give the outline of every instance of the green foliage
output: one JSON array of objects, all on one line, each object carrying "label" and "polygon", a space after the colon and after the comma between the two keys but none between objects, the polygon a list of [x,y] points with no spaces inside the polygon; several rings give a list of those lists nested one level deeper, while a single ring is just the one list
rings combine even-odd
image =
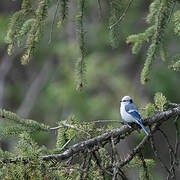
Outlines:
[{"label": "green foliage", "polygon": [[35,17],[36,19],[33,23],[31,20],[31,27],[27,36],[26,44],[25,46],[25,50],[24,54],[21,59],[21,63],[25,65],[26,64],[29,62],[30,58],[32,55],[36,46],[36,45],[39,41],[43,31],[43,29],[48,12],[48,0],[39,0],[39,2],[37,10],[35,12]]},{"label": "green foliage", "polygon": [[22,26],[21,30],[20,30],[18,35],[19,35],[18,40],[18,44],[20,47],[22,42],[21,41],[24,36],[27,35],[27,34],[31,28],[32,28],[35,23],[35,19],[34,18],[30,18],[32,19],[28,19],[27,22],[26,20]]},{"label": "green foliage", "polygon": [[31,7],[32,9],[31,4],[31,0],[23,0],[22,2],[21,9],[29,11],[30,9]]},{"label": "green foliage", "polygon": [[179,71],[180,71],[180,60],[179,60],[173,64],[172,67],[174,70]]},{"label": "green foliage", "polygon": [[[38,101],[35,110],[36,115],[44,116],[46,120],[48,119],[52,120],[60,117],[61,109],[66,112],[72,111],[77,113],[83,120],[104,118],[111,119],[115,118],[119,120],[119,111],[114,107],[117,101],[117,106],[119,106],[118,100],[119,96],[128,92],[132,93],[133,89],[132,85],[124,75],[120,69],[125,69],[119,59],[124,58],[118,55],[110,55],[109,46],[104,50],[103,44],[99,43],[98,51],[94,46],[97,52],[94,52],[88,56],[88,73],[91,72],[91,76],[89,76],[88,82],[91,83],[91,87],[84,93],[79,94],[73,91],[71,84],[73,75],[69,68],[72,64],[72,60],[76,59],[77,53],[75,53],[77,44],[70,42],[71,46],[67,48],[68,43],[62,41],[54,43],[53,45],[56,49],[56,53],[61,56],[61,61],[63,68],[59,67],[60,71],[57,72],[59,77],[63,77],[61,83],[53,82],[48,90],[46,88],[41,97],[42,101]],[[0,130],[0,136],[17,136],[21,138],[18,144],[18,154],[27,156],[27,160],[32,156],[34,156],[34,160],[27,164],[21,163],[7,165],[5,168],[1,168],[0,173],[0,179],[33,179],[34,176],[37,179],[79,179],[80,177],[79,164],[67,165],[67,167],[54,162],[44,164],[39,159],[35,159],[37,153],[42,153],[37,145],[26,132],[30,132],[38,130],[48,131],[49,127],[42,127],[38,128],[40,125],[33,121],[26,120],[18,117],[19,120],[13,120],[2,117],[0,121],[3,121],[3,125]],[[113,125],[104,126],[97,124],[84,124],[78,121],[71,117],[61,122],[57,125],[62,126],[58,131],[56,149],[61,149],[66,142],[73,137],[73,142],[83,138],[88,138],[96,136],[103,133],[109,129],[113,129]],[[38,11],[33,10],[33,15],[28,15],[17,33],[17,38],[13,41],[17,40],[18,45],[22,46],[25,41],[27,57],[26,56],[24,63],[27,62],[26,58],[30,58],[34,50],[34,46],[39,42],[41,32],[37,32],[38,36],[34,35],[39,27],[38,26],[36,12]],[[155,0],[152,4],[154,3],[154,10],[152,10],[151,21],[149,22],[153,24],[142,33],[130,36],[133,47],[132,49],[133,53],[137,53],[144,42],[151,42],[155,30],[154,29],[156,20],[155,15],[157,15],[159,11],[160,1]],[[88,173],[88,179],[102,179],[102,175],[94,159],[92,159],[89,172]],[[115,46],[119,44],[122,31],[119,23],[111,30],[111,43]],[[79,74],[79,79],[84,79],[77,84],[81,87],[85,78],[84,72],[86,63],[80,58],[77,64],[77,70]],[[98,152],[103,158],[106,168],[111,162],[111,157],[109,152],[108,152],[106,148],[101,148]],[[155,105],[151,104],[147,104],[145,111],[145,117],[151,116],[155,111]],[[158,48],[162,58],[165,59],[167,50],[163,45],[162,38]],[[96,34],[97,28],[103,40],[107,42],[105,33],[100,30],[92,24],[91,27],[94,34]],[[67,1],[63,0],[61,5],[62,19],[66,16],[64,12]],[[23,1],[22,9],[28,9],[30,1]],[[122,14],[115,9],[120,7],[113,6],[117,14],[117,21]],[[79,40],[80,40],[81,47],[85,47],[85,41],[81,41],[84,37],[80,36]],[[73,126],[75,128],[67,127],[63,127],[62,122],[63,123],[67,123]],[[2,157],[10,157],[10,155],[2,151]],[[139,172],[141,177],[145,177],[141,168]],[[99,41],[99,37],[95,39],[88,39],[88,41]],[[50,151],[45,151],[48,149],[44,149],[44,154],[48,155]],[[87,48],[81,48],[81,51],[85,52]],[[138,166],[132,166],[133,168],[140,167],[140,162]],[[14,47],[15,42],[9,45],[10,46]],[[122,27],[123,31],[126,31],[126,27]],[[149,167],[147,158],[145,160]],[[99,53],[99,48],[103,51]],[[78,12],[82,11],[79,7]],[[117,0],[112,3],[116,4]],[[111,25],[115,22],[111,21]],[[80,27],[78,33],[80,35]],[[112,62],[108,62],[110,58]],[[47,102],[45,106],[43,102]],[[85,53],[84,57],[86,57],[86,51]],[[4,176],[1,175],[3,171]],[[43,43],[41,49],[43,49]]]},{"label": "green foliage", "polygon": [[157,0],[155,0],[150,4],[149,8],[149,12],[146,18],[146,22],[149,24],[154,24],[155,22],[155,20],[157,16],[159,10],[160,4],[161,1]]},{"label": "green foliage", "polygon": [[174,14],[173,20],[174,22],[174,29],[175,35],[176,33],[179,37],[180,35],[180,10],[177,10]]},{"label": "green foliage", "polygon": [[155,106],[157,107],[158,111],[162,111],[161,112],[164,110],[164,106],[167,102],[166,98],[161,92],[157,92],[154,97]]},{"label": "green foliage", "polygon": [[3,151],[0,147],[0,158],[6,158],[13,157],[13,154],[7,151]]},{"label": "green foliage", "polygon": [[32,8],[31,3],[29,0],[23,0],[21,10],[17,12],[12,16],[6,38],[5,38],[7,43],[9,44],[8,48],[8,52],[10,56],[11,55],[13,51],[15,43],[22,47],[23,37],[26,36],[25,49],[24,53],[21,59],[21,63],[26,65],[29,61],[29,60],[33,53],[37,43],[38,43],[42,33],[45,21],[44,21],[47,16],[48,10],[48,0],[39,0],[38,4],[38,8],[35,10]]},{"label": "green foliage", "polygon": [[[155,29],[154,33],[152,37],[151,44],[148,49],[147,54],[147,56],[145,62],[144,67],[141,74],[141,81],[143,85],[145,83],[149,80],[150,76],[150,72],[152,64],[152,62],[156,54],[158,49],[159,49],[162,42],[163,36],[164,38],[165,29],[168,23],[171,13],[173,6],[175,2],[168,1],[164,0],[165,1],[161,1],[161,3],[160,3],[157,15],[155,15],[154,14],[155,21],[154,23]],[[156,14],[156,9],[154,13],[155,14]]]},{"label": "green foliage", "polygon": [[[153,61],[157,54],[159,53],[162,60],[167,59],[167,49],[164,45],[165,30],[166,30],[175,6],[175,0],[154,0],[149,7],[149,12],[147,16],[146,21],[150,26],[142,33],[132,35],[127,38],[127,42],[129,42],[133,45],[132,50],[132,54],[137,54],[142,47],[142,43],[146,42],[150,42],[145,62],[144,67],[141,74],[141,81],[144,85],[150,78],[150,73],[152,66]],[[49,0],[39,0],[37,4],[33,4],[30,0],[24,0],[22,4],[21,10],[15,13],[12,17],[7,35],[6,40],[9,45],[8,51],[11,55],[16,43],[20,46],[23,46],[23,42],[25,44],[24,53],[21,59],[22,64],[27,64],[29,61],[40,40],[43,31],[46,18],[48,13]],[[75,67],[77,74],[77,89],[81,90],[85,86],[86,82],[85,73],[86,75],[86,44],[84,26],[85,4],[85,0],[77,0],[77,31],[80,50],[81,57],[78,60]],[[122,12],[123,9],[128,9],[129,5],[121,0],[110,0],[110,13],[109,17],[110,31],[110,42],[113,47],[117,47],[120,42],[121,27],[119,21],[127,14]],[[58,6],[60,14],[60,19],[58,23],[60,27],[68,15],[68,0],[62,0],[60,8]],[[175,31],[178,35],[179,21],[179,11],[175,11],[174,16]],[[179,62],[175,62],[173,66],[173,70],[179,70]]]},{"label": "green foliage", "polygon": [[63,0],[59,3],[61,3],[60,14],[60,20],[61,24],[64,22],[68,15],[68,9],[69,7],[68,6],[69,0]]},{"label": "green foliage", "polygon": [[38,143],[36,143],[31,139],[30,135],[26,132],[23,133],[19,135],[19,140],[17,146],[17,153],[20,157],[21,156],[32,158],[36,158],[37,160],[37,156],[40,155],[40,149],[37,144]]},{"label": "green foliage", "polygon": [[77,84],[77,89],[80,90],[84,87],[86,82],[85,81],[86,65],[85,59],[86,55],[85,39],[85,35],[83,22],[85,10],[85,0],[78,0],[78,6],[76,19],[77,23],[77,30],[79,45],[81,56],[77,62],[76,67],[78,81]]},{"label": "green foliage", "polygon": [[149,13],[146,20],[148,24],[152,25],[143,33],[138,34],[129,36],[127,39],[127,41],[132,43],[133,45],[132,49],[132,53],[136,54],[141,49],[143,41],[144,42],[148,42],[150,41],[151,43],[147,51],[147,56],[145,62],[144,67],[141,74],[141,83],[144,84],[150,79],[150,73],[152,65],[153,60],[159,51],[162,60],[165,60],[167,56],[165,47],[164,46],[164,37],[165,31],[171,15],[172,11],[173,10],[175,1],[165,0],[162,1],[156,0],[151,3],[151,4],[149,8]]},{"label": "green foliage", "polygon": [[9,26],[7,34],[5,38],[5,41],[9,44],[8,47],[8,54],[11,55],[12,55],[14,49],[14,45],[17,40],[18,34],[17,34],[20,30],[23,23],[25,19],[25,10],[21,10],[17,12],[13,14],[13,15],[9,24]]},{"label": "green foliage", "polygon": [[116,46],[117,48],[120,42],[120,34],[121,36],[120,31],[120,27],[121,29],[120,23],[118,23],[117,22],[122,14],[121,15],[123,6],[122,1],[123,0],[110,0],[110,16],[109,21],[110,27],[114,24],[115,23],[117,23],[116,25],[115,25],[111,28],[110,29],[110,38],[111,46],[115,48]]},{"label": "green foliage", "polygon": [[[16,147],[16,154],[17,152],[19,159],[20,157],[27,158],[26,160],[17,162],[16,164],[5,164],[2,169],[1,167],[0,173],[0,177],[3,179],[13,180],[20,179],[30,179],[34,180],[35,178],[42,179],[43,179],[43,171],[46,172],[46,166],[45,164],[43,169],[41,163],[41,161],[38,157],[40,154],[41,156],[41,150],[37,144],[31,139],[30,135],[26,132],[20,134],[18,143]],[[30,158],[32,161],[32,163],[27,163],[29,160]],[[11,157],[9,154],[8,157]]]},{"label": "green foliage", "polygon": [[63,146],[68,140],[66,136],[66,132],[67,128],[62,128],[58,129],[57,139],[56,143],[56,147],[57,149],[61,149]]},{"label": "green foliage", "polygon": [[174,56],[171,58],[171,65],[169,65],[170,68],[176,71],[180,71],[180,55],[178,54]]},{"label": "green foliage", "polygon": [[144,118],[147,118],[152,116],[155,112],[155,105],[151,103],[148,103],[145,108],[145,109],[142,114]]},{"label": "green foliage", "polygon": [[144,33],[135,34],[131,35],[127,38],[127,42],[131,42],[133,46],[132,48],[132,52],[133,54],[137,54],[140,49],[141,49],[142,45],[142,43],[146,42],[150,41],[149,40],[153,35],[155,30],[154,26],[149,27]]},{"label": "green foliage", "polygon": [[3,125],[5,126],[1,126],[0,135],[2,137],[13,136],[17,136],[23,132],[25,131],[29,132],[38,131],[49,131],[49,127],[43,124],[41,124],[33,120],[27,119],[25,119],[21,118],[14,113],[4,110],[0,110],[0,122],[5,124]]},{"label": "green foliage", "polygon": [[22,32],[22,30],[21,28],[28,18],[29,16],[33,16],[34,14],[32,9],[31,4],[29,0],[23,0],[21,8],[21,10],[20,10],[13,14],[13,15],[10,21],[8,31],[6,37],[5,36],[5,41],[9,44],[8,49],[8,54],[11,55],[12,55],[13,49],[14,51],[14,46],[17,41],[20,46],[20,43],[19,43],[21,40],[20,32]]}]

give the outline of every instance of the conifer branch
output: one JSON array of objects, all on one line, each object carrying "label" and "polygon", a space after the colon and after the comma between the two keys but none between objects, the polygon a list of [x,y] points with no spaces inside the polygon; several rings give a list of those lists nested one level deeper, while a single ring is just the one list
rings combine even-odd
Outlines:
[{"label": "conifer branch", "polygon": [[48,44],[50,44],[52,39],[53,28],[55,21],[55,19],[57,15],[57,11],[59,7],[60,3],[60,0],[57,0],[55,12],[53,18],[50,31],[49,39]]},{"label": "conifer branch", "polygon": [[85,84],[85,78],[86,66],[85,61],[86,53],[85,40],[84,23],[83,24],[85,9],[85,1],[87,0],[78,0],[78,6],[77,23],[77,30],[79,45],[81,56],[79,60],[77,62],[76,68],[78,79],[77,90],[82,90]]},{"label": "conifer branch", "polygon": [[[92,149],[100,144],[103,146],[108,143],[111,139],[113,136],[115,143],[118,139],[117,143],[118,142],[126,136],[127,136],[140,127],[129,128],[127,125],[125,125],[121,127],[116,129],[111,130],[108,132],[90,139],[80,142],[72,146],[61,154],[55,154],[40,156],[38,157],[45,161],[54,161],[61,162],[65,160],[66,160],[72,156],[81,152],[84,152],[85,149]],[[156,124],[153,128],[150,136],[145,136],[141,143],[133,150],[131,155],[126,158],[127,159],[118,166],[121,167],[130,162],[136,153],[138,153],[154,132],[157,131],[159,126],[166,121],[171,118],[173,118],[180,114],[180,106],[177,107],[173,108],[163,112],[157,113],[151,117],[143,120],[144,125],[152,125]],[[22,161],[25,163],[29,163],[29,158],[28,160],[24,157],[20,157],[22,158],[15,158],[11,159],[11,158],[0,159],[2,164],[3,163],[15,163],[18,161]]]},{"label": "conifer branch", "polygon": [[159,5],[159,10],[157,14],[154,18],[155,24],[154,22],[155,28],[154,34],[152,37],[152,42],[148,49],[147,54],[147,56],[145,62],[144,67],[141,74],[141,83],[144,84],[149,80],[150,76],[150,71],[152,66],[152,62],[154,59],[158,49],[159,49],[161,44],[162,44],[162,40],[164,36],[165,32],[167,26],[173,10],[174,8],[174,6],[175,0],[169,1],[171,0],[164,0],[166,1],[161,1]]},{"label": "conifer branch", "polygon": [[119,21],[117,21],[109,27],[110,30],[120,22],[125,16],[133,1],[134,0],[129,0],[129,2],[127,6],[118,20]]},{"label": "conifer branch", "polygon": [[[34,131],[40,130],[45,131],[49,131],[49,127],[43,124],[37,122],[33,120],[20,118],[19,116],[14,113],[13,113],[9,111],[4,110],[0,110],[0,120],[2,120],[8,123],[8,121],[11,121],[12,123],[9,128],[8,126],[6,129],[5,134],[8,135],[8,133],[11,134],[15,133],[14,134],[15,136],[16,129],[18,133],[25,131],[31,132]],[[14,123],[16,124],[13,124]]]},{"label": "conifer branch", "polygon": [[74,129],[78,131],[81,131],[87,135],[90,136],[90,134],[82,129],[81,129],[70,124],[64,123],[63,122],[61,123],[63,127],[66,127]]},{"label": "conifer branch", "polygon": [[101,1],[99,0],[97,0],[99,10],[100,18],[101,20],[102,18],[102,12]]}]

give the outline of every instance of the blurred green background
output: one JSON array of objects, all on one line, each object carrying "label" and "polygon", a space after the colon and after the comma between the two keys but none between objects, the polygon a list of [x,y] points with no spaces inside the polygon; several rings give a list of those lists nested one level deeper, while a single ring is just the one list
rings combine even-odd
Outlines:
[{"label": "blurred green background", "polygon": [[[56,126],[58,121],[65,119],[72,114],[82,121],[89,121],[101,119],[116,119],[121,120],[119,113],[119,100],[125,95],[131,95],[139,108],[143,108],[146,103],[153,101],[154,92],[161,91],[170,101],[180,103],[180,85],[179,81],[180,77],[179,73],[168,69],[168,62],[161,62],[157,57],[153,65],[151,81],[145,85],[141,85],[140,80],[140,75],[144,62],[148,45],[145,45],[137,55],[132,55],[131,50],[131,46],[126,44],[126,37],[134,33],[142,32],[146,29],[145,19],[148,12],[148,8],[150,1],[139,0],[132,5],[123,21],[121,22],[120,35],[121,39],[118,48],[113,49],[110,44],[108,15],[109,17],[109,9],[108,4],[102,2],[102,16],[101,18],[96,1],[89,1],[87,5],[87,10],[85,22],[87,53],[88,52],[86,60],[87,66],[87,83],[86,87],[80,92],[76,90],[76,81],[75,64],[80,54],[76,34],[76,22],[75,24],[76,8],[75,3],[70,3],[70,13],[67,22],[63,27],[57,28],[57,20],[54,26],[51,43],[48,44],[50,33],[50,29],[55,9],[55,4],[50,6],[49,14],[42,39],[33,57],[28,65],[24,66],[20,64],[21,49],[16,50],[13,56],[7,56],[7,46],[4,41],[7,30],[10,17],[13,13],[20,8],[21,1],[1,0],[0,5],[0,107],[17,113],[22,117],[36,120],[52,126]],[[180,40],[173,33],[173,28],[171,24],[166,35],[167,42],[167,46],[171,55],[178,51]],[[45,144],[51,148],[55,146],[55,136],[42,133],[35,133],[34,138],[41,144]],[[12,144],[6,139],[1,141],[1,148],[11,150]],[[134,136],[126,146],[124,151],[132,147],[132,140],[136,141]],[[147,153],[150,158],[151,155],[147,146]],[[113,124],[114,127],[119,127],[121,124]]]}]

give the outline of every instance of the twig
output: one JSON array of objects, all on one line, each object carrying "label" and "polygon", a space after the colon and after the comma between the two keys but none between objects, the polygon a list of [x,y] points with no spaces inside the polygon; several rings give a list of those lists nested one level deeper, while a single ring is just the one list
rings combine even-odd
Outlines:
[{"label": "twig", "polygon": [[174,165],[175,167],[175,162],[174,164],[175,159],[173,147],[171,145],[167,136],[163,130],[159,128],[159,130],[163,136],[166,141],[168,148],[170,160],[170,168],[171,174],[169,174],[168,173],[167,179],[171,178],[170,177],[170,175],[171,175],[172,179],[176,179],[175,169]]},{"label": "twig", "polygon": [[145,179],[147,180],[151,179],[149,177],[148,168],[145,161],[144,157],[141,151],[139,153],[140,160],[142,161],[142,165],[145,173]]},{"label": "twig", "polygon": [[118,20],[113,24],[109,27],[111,29],[119,23],[125,16],[127,12],[133,1],[134,0],[129,0],[129,2],[126,8]]},{"label": "twig", "polygon": [[149,137],[150,136],[145,136],[143,140],[137,145],[139,146],[136,146],[133,150],[128,156],[125,160],[120,163],[119,168],[121,168],[130,162],[137,153],[139,153],[139,152],[144,146],[147,141],[148,141]]},{"label": "twig", "polygon": [[58,8],[60,4],[60,0],[57,0],[57,2],[55,12],[53,17],[53,21],[52,21],[50,33],[49,38],[48,44],[50,44],[52,40],[52,36],[53,28],[55,21],[55,20],[57,13]]},{"label": "twig", "polygon": [[119,168],[120,175],[122,179],[123,180],[128,180],[128,179],[124,173],[123,170],[122,170]]},{"label": "twig", "polygon": [[92,136],[90,134],[82,129],[79,128],[67,123],[62,122],[61,124],[63,125],[55,127],[50,128],[50,130],[57,130],[61,128],[66,127],[70,128],[75,129],[78,131],[82,131],[84,133],[89,136]]},{"label": "twig", "polygon": [[101,165],[101,159],[97,156],[95,151],[93,151],[92,154],[95,159],[96,162],[98,166],[102,172],[102,176],[104,177],[105,176],[104,173],[105,172],[110,175],[112,175],[112,173],[106,169]]},{"label": "twig", "polygon": [[85,122],[81,123],[84,124],[88,124],[101,123],[105,123],[114,122],[124,124],[124,123],[119,120],[95,120],[97,121]]},{"label": "twig", "polygon": [[159,156],[155,145],[154,142],[153,136],[152,135],[150,139],[152,150],[153,148],[153,152],[156,157],[159,161],[162,168],[163,167],[170,175],[171,173],[167,166],[164,164]]},{"label": "twig", "polygon": [[[120,163],[119,168],[121,168],[130,162],[137,153],[139,153],[144,146],[145,144],[149,139],[152,135],[148,136],[145,136],[143,139],[133,150],[124,161]],[[152,128],[151,133],[152,134],[159,128],[157,127],[161,124],[160,122],[158,123]]]},{"label": "twig", "polygon": [[111,141],[112,151],[112,155],[114,158],[113,159],[113,163],[112,161],[113,165],[113,175],[112,180],[116,180],[117,179],[118,169],[119,162],[118,157],[117,151],[115,146],[113,137],[111,137]]},{"label": "twig", "polygon": [[178,156],[177,158],[178,155],[178,152],[180,143],[179,138],[180,137],[179,134],[180,136],[179,130],[178,123],[177,119],[178,121],[179,116],[177,116],[174,121],[174,123],[176,131],[176,139],[175,146],[175,150],[174,155],[175,153],[175,158],[177,161]]},{"label": "twig", "polygon": [[63,126],[56,126],[58,127],[53,127],[49,129],[51,130],[57,130],[61,128],[63,128]]},{"label": "twig", "polygon": [[176,4],[176,0],[173,0],[172,4],[173,2],[173,4],[170,14],[168,18],[167,22],[168,24],[171,18]]},{"label": "twig", "polygon": [[101,20],[102,18],[102,9],[100,0],[97,0],[99,10],[100,18]]},{"label": "twig", "polygon": [[86,135],[91,136],[90,134],[82,129],[81,129],[70,124],[64,123],[63,122],[61,123],[64,127],[73,128],[71,129],[76,129],[77,131],[81,131],[86,134]]},{"label": "twig", "polygon": [[68,140],[62,147],[63,148],[59,148],[61,149],[58,151],[60,151],[64,150],[67,146],[72,140],[72,138]]}]

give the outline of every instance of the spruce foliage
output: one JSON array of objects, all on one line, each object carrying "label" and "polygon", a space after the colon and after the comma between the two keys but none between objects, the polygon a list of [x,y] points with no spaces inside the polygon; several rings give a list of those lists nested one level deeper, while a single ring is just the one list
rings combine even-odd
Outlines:
[{"label": "spruce foliage", "polygon": [[[110,27],[119,20],[123,8],[122,7],[123,5],[122,0],[110,0],[110,17],[109,21]],[[118,24],[117,24],[111,28],[110,29],[110,39],[111,45],[113,48],[118,47],[118,46],[120,42],[121,35],[120,33],[120,29],[121,27],[119,22]]]},{"label": "spruce foliage", "polygon": [[78,78],[77,89],[80,90],[83,88],[86,82],[85,80],[86,66],[85,58],[86,56],[85,36],[84,25],[84,23],[85,7],[86,0],[78,0],[77,17],[76,15],[77,25],[77,33],[78,37],[79,45],[81,56],[78,60],[76,65],[77,77]]},{"label": "spruce foliage", "polygon": [[8,51],[9,55],[11,55],[14,49],[15,44],[17,43],[17,45],[21,47],[23,45],[24,39],[25,37],[25,44],[24,53],[21,59],[21,63],[26,65],[29,61],[33,53],[37,43],[39,42],[43,29],[46,17],[47,17],[48,9],[48,0],[39,0],[37,9],[32,8],[30,0],[23,0],[21,8],[21,10],[15,13],[12,17],[9,25],[9,29],[7,33],[6,40],[6,41],[9,45],[8,47]]},{"label": "spruce foliage", "polygon": [[19,136],[21,133],[27,131],[25,132],[41,131],[47,131],[49,130],[48,126],[39,123],[33,120],[27,119],[25,119],[21,118],[14,113],[4,110],[0,110],[0,121],[3,125],[0,129],[0,136],[2,137],[15,136]]},{"label": "spruce foliage", "polygon": [[[169,23],[173,18],[174,27],[174,31],[179,37],[179,9],[174,14],[174,10],[176,5],[176,0],[155,0],[150,4],[149,8],[149,12],[146,18],[146,22],[149,26],[144,32],[137,34],[131,35],[127,38],[127,42],[132,44],[132,53],[137,54],[141,48],[143,43],[147,42],[149,45],[146,58],[143,69],[141,75],[141,81],[144,85],[150,78],[150,73],[154,59],[159,55],[163,61],[170,59],[167,53],[167,49],[165,39],[165,33]],[[17,12],[12,16],[6,38],[6,42],[9,44],[8,53],[12,54],[15,46],[17,45],[24,48],[24,53],[21,59],[21,64],[27,64],[32,56],[35,49],[40,40],[44,27],[48,13],[49,4],[49,0],[39,0],[36,6],[29,0],[23,0],[21,10]],[[77,89],[81,90],[85,86],[86,82],[85,73],[86,75],[86,63],[85,61],[87,53],[85,33],[84,26],[86,9],[85,7],[86,3],[85,0],[76,0],[77,8],[77,13],[76,17],[77,27],[77,37],[80,49],[80,57],[77,61],[75,68],[77,73]],[[110,42],[113,47],[118,47],[120,42],[121,36],[120,32],[121,24],[120,22],[126,14],[129,7],[133,5],[131,2],[125,3],[120,0],[110,0],[110,14],[109,18],[110,30]],[[68,8],[69,0],[62,0],[57,8],[60,14],[60,18],[57,24],[59,26],[63,25],[65,19],[67,19],[69,6]],[[179,70],[179,60],[174,62],[174,58],[172,58],[172,62],[170,66],[173,70]]]},{"label": "spruce foliage", "polygon": [[68,15],[68,6],[69,0],[63,0],[59,3],[61,3],[60,14],[60,22],[63,23],[67,17]]},{"label": "spruce foliage", "polygon": [[149,14],[147,16],[146,22],[150,25],[152,25],[143,33],[141,33],[136,35],[132,35],[127,38],[127,40],[133,43],[133,45],[132,52],[135,54],[139,51],[141,47],[143,42],[150,42],[151,43],[147,51],[147,56],[145,62],[144,67],[141,74],[141,80],[142,84],[146,83],[150,78],[150,69],[151,71],[153,61],[158,53],[159,53],[162,59],[163,60],[167,59],[167,56],[165,47],[164,43],[165,31],[169,22],[170,21],[173,10],[174,9],[175,1],[167,0],[159,1],[161,0],[156,0],[151,3],[149,10]]},{"label": "spruce foliage", "polygon": [[[69,179],[101,179],[105,178],[110,179],[113,173],[107,170],[112,167],[115,168],[122,160],[118,160],[116,165],[114,162],[115,157],[110,156],[109,149],[98,142],[96,146],[91,151],[87,148],[80,152],[81,156],[72,163],[70,158],[67,162],[50,161],[46,163],[41,159],[45,156],[47,156],[52,152],[56,154],[63,151],[68,148],[70,143],[78,140],[92,138],[106,132],[112,129],[112,126],[103,126],[98,129],[95,123],[81,123],[73,116],[59,122],[58,127],[53,128],[29,119],[23,119],[14,113],[4,110],[0,110],[0,137],[18,137],[18,142],[15,149],[15,153],[11,153],[0,151],[0,158],[11,158],[11,162],[0,161],[0,179],[61,179],[68,176]],[[45,27],[46,19],[48,15],[49,4],[49,0],[38,0],[37,4],[32,4],[31,0],[23,0],[21,10],[13,14],[9,26],[6,38],[8,46],[8,52],[11,56],[16,45],[20,47],[24,47],[24,51],[21,60],[21,64],[27,64],[32,56],[40,40]],[[171,19],[175,5],[175,0],[154,0],[149,7],[149,13],[147,16],[146,21],[149,26],[143,33],[130,35],[126,41],[132,43],[132,53],[137,54],[142,47],[142,43],[149,43],[145,63],[141,75],[141,81],[144,85],[150,78],[150,72],[152,67],[153,61],[157,55],[160,55],[163,61],[168,59],[167,48],[164,40],[165,34],[168,24]],[[86,0],[77,0],[77,14],[76,19],[78,40],[80,52],[80,57],[77,61],[76,65],[76,69],[78,77],[78,84],[77,89],[82,89],[86,82],[85,76],[86,72],[86,58],[87,54],[85,32],[85,26]],[[122,0],[110,0],[110,12],[109,25],[116,24],[110,30],[110,40],[112,47],[118,47],[120,40],[120,25],[119,20],[122,15]],[[56,129],[57,131],[56,148],[51,150],[41,147],[31,138],[31,133],[35,131],[42,131],[51,132]],[[149,172],[154,165],[154,160],[142,158],[135,156],[133,160],[127,163],[120,172],[123,178],[123,171],[131,167],[140,167],[139,176],[141,179],[145,179],[147,174],[147,169]],[[161,93],[157,93],[154,98],[154,104],[147,104],[143,112],[143,117],[147,118],[151,116],[156,112],[163,112],[167,101],[166,97]],[[59,10],[60,14],[59,24],[63,24],[68,15],[68,0],[62,0],[61,5]],[[180,19],[180,11],[176,11],[173,16],[174,30],[176,35],[180,36]],[[171,59],[171,63],[170,67],[174,70],[180,70],[180,55],[174,55]],[[109,143],[113,152],[113,143],[109,141]],[[98,155],[103,160],[99,162]],[[105,166],[107,169],[103,171]]]}]

